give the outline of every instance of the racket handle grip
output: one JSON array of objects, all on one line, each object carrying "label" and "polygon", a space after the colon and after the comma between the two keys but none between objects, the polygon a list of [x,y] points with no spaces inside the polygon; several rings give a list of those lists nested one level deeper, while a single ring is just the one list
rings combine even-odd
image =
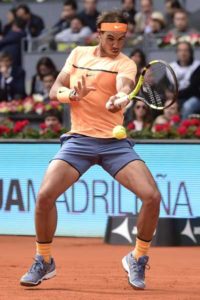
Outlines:
[{"label": "racket handle grip", "polygon": [[[115,100],[114,105],[116,107],[122,108],[126,106],[129,102],[129,100],[128,95],[124,95],[126,96],[120,97],[120,98]],[[111,103],[112,104],[109,100],[106,104],[106,108],[108,111],[111,107]]]},{"label": "racket handle grip", "polygon": [[120,98],[115,100],[115,106],[117,106],[121,108],[122,108],[126,107],[130,100],[129,101],[128,95],[124,95],[126,96],[120,97]]}]

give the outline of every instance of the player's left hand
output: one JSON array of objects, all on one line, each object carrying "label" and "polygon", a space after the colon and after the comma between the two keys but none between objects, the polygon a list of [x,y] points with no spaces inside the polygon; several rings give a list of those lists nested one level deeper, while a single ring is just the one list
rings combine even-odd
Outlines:
[{"label": "player's left hand", "polygon": [[80,81],[78,81],[77,86],[74,86],[75,93],[71,98],[70,96],[70,100],[75,101],[79,101],[89,93],[89,92],[97,90],[94,87],[90,86],[86,86],[86,83],[85,76],[82,76]]}]

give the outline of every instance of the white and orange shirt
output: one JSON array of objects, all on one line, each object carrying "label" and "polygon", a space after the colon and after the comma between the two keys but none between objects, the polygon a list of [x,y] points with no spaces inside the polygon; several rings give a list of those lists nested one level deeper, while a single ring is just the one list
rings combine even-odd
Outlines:
[{"label": "white and orange shirt", "polygon": [[115,58],[103,57],[97,56],[96,53],[97,46],[78,46],[70,54],[62,70],[63,71],[70,74],[70,88],[73,89],[84,74],[86,78],[86,85],[94,87],[97,90],[89,92],[80,102],[70,102],[71,110],[71,122],[72,124],[70,133],[76,133],[88,136],[100,138],[111,138],[113,128],[117,125],[122,125],[123,121],[123,111],[112,113],[107,110],[105,106],[109,98],[117,93],[116,86],[116,80],[121,77],[131,79],[134,83],[137,70],[135,63],[125,55],[121,53]]}]

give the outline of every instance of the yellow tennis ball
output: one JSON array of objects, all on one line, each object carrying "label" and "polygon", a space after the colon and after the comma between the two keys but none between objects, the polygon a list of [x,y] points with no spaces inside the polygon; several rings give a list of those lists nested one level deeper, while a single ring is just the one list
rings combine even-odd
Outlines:
[{"label": "yellow tennis ball", "polygon": [[126,130],[123,126],[119,125],[118,125],[115,127],[114,128],[112,132],[113,133],[113,137],[118,138],[116,139],[121,139],[126,138]]}]

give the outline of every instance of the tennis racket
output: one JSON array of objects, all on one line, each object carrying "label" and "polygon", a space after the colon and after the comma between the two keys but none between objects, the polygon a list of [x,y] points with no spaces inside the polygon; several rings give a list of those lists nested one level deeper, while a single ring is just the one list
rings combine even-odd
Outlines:
[{"label": "tennis racket", "polygon": [[[176,76],[172,68],[169,64],[162,60],[152,60],[147,66],[143,68],[137,84],[135,88],[129,95],[121,97],[114,102],[116,106],[118,106],[122,108],[126,106],[129,100],[138,100],[143,102],[151,108],[157,110],[162,110],[170,106],[177,100],[178,94],[178,85]],[[106,105],[106,108],[109,109],[110,105],[109,100]],[[172,101],[167,101],[167,105],[165,105],[165,101],[169,99]]]}]

